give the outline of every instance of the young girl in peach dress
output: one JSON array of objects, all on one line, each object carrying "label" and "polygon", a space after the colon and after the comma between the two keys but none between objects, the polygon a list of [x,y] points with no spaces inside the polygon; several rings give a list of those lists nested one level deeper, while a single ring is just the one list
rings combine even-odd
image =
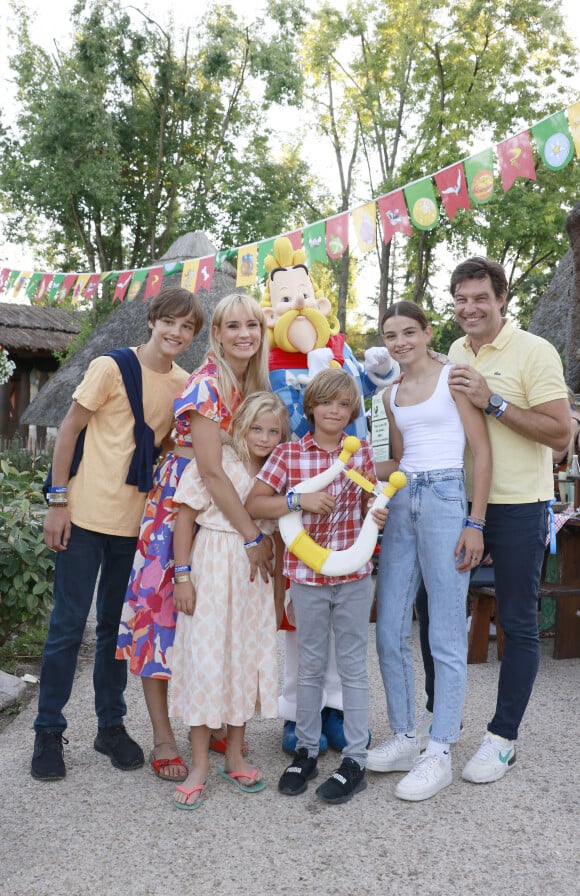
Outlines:
[{"label": "young girl in peach dress", "polygon": [[[209,770],[209,748],[211,731],[227,724],[227,748],[221,776],[248,794],[261,791],[266,783],[242,756],[245,725],[258,708],[263,718],[277,718],[278,680],[276,645],[276,611],[272,578],[266,573],[251,575],[247,550],[274,532],[273,521],[257,521],[259,535],[249,544],[214,503],[199,473],[197,462],[192,460],[183,472],[174,497],[179,506],[174,535],[175,571],[174,603],[178,613],[173,654],[173,672],[170,687],[170,717],[181,717],[190,728],[192,759],[189,775],[175,790],[175,806],[191,810],[200,806]],[[245,399],[232,419],[232,443],[223,445],[222,465],[241,501],[245,500],[261,467],[275,446],[289,437],[288,414],[282,401],[272,392],[257,392]],[[283,603],[284,582],[280,576],[276,583],[276,598]]]}]

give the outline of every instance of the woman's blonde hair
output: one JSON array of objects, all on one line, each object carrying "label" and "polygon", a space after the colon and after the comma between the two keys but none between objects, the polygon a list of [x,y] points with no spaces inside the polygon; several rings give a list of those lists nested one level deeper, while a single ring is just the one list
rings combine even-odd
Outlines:
[{"label": "woman's blonde hair", "polygon": [[308,384],[304,392],[303,403],[304,414],[310,425],[314,424],[313,412],[316,407],[324,402],[336,399],[340,393],[346,392],[350,403],[350,412],[349,424],[355,421],[361,411],[361,395],[357,384],[353,376],[343,369],[330,368],[317,373]]},{"label": "woman's blonde hair", "polygon": [[225,358],[220,344],[217,339],[217,332],[220,328],[226,315],[234,306],[238,305],[259,322],[261,331],[261,340],[259,350],[249,361],[243,388],[243,395],[249,395],[257,391],[267,391],[269,387],[268,366],[268,344],[266,332],[267,328],[264,314],[257,301],[250,296],[242,293],[232,293],[222,298],[215,307],[212,317],[209,338],[210,351],[216,362],[221,396],[226,406],[231,411],[230,405],[232,393],[241,391],[241,386]]},{"label": "woman's blonde hair", "polygon": [[232,420],[232,445],[238,456],[245,464],[251,460],[247,444],[247,436],[251,427],[258,416],[267,413],[274,414],[278,419],[281,432],[281,442],[288,441],[290,437],[290,429],[288,412],[284,403],[277,394],[270,391],[260,391],[248,396],[235,411]]}]

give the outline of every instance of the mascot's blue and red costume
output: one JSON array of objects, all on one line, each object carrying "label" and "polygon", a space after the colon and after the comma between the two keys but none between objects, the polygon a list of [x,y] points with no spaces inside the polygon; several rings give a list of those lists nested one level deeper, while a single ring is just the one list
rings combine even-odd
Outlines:
[{"label": "mascot's blue and red costume", "polygon": [[[343,367],[356,379],[361,395],[360,416],[347,428],[349,433],[363,439],[369,438],[363,399],[391,383],[398,371],[386,349],[377,347],[366,350],[364,367],[355,358],[341,333],[329,300],[321,295],[306,266],[305,250],[294,250],[288,237],[280,237],[274,241],[273,254],[264,259],[268,277],[262,304],[267,321],[270,345],[269,363],[271,387],[283,400],[288,410],[293,438],[301,438],[310,428],[303,412],[303,390],[315,373],[329,366]],[[279,714],[284,720],[283,749],[292,754],[296,745],[295,733],[297,668],[297,640],[294,627],[292,608],[288,606],[282,625],[286,632],[284,686],[279,702]],[[333,639],[331,641],[322,712],[323,719],[320,748],[323,752],[328,745],[340,751],[345,745],[342,722],[342,692],[336,665]]]}]

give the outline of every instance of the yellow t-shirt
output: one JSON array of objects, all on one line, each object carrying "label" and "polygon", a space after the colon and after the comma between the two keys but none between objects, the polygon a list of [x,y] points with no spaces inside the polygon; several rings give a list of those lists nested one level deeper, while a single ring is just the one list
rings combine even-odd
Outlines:
[{"label": "yellow t-shirt", "polygon": [[[496,338],[491,344],[482,346],[475,356],[469,338],[462,337],[452,344],[448,356],[452,362],[471,365],[483,375],[491,391],[517,406],[527,409],[548,401],[566,398],[567,394],[560,357],[554,347],[544,339],[515,327],[507,320]],[[554,490],[551,449],[513,431],[491,415],[485,415],[491,445],[493,466],[489,503],[493,504],[532,503],[553,498]],[[467,494],[470,498],[472,494],[473,465],[470,451],[466,451],[465,461]]]},{"label": "yellow t-shirt", "polygon": [[[87,428],[82,459],[77,473],[69,482],[69,505],[72,522],[83,528],[105,534],[124,536],[137,536],[147,495],[139,492],[136,487],[125,483],[135,445],[133,433],[134,417],[119,368],[113,358],[102,356],[92,361],[83,379],[73,394],[73,399],[93,413]],[[187,372],[174,363],[169,373],[158,373],[142,365],[144,419],[155,433],[155,444],[159,445],[172,426],[174,418],[173,401],[183,388],[188,378]]]}]

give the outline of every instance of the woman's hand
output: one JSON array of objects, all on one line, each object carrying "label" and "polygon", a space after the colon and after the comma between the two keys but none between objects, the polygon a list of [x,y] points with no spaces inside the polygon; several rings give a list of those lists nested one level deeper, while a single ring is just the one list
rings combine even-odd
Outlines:
[{"label": "woman's hand", "polygon": [[174,584],[173,600],[174,606],[177,611],[189,616],[193,616],[196,603],[196,596],[194,587],[191,581]]},{"label": "woman's hand", "polygon": [[[484,543],[483,532],[472,527],[465,526],[459,539],[455,551],[455,559],[458,563],[457,568],[461,572],[475,569],[480,564],[483,557]],[[462,552],[464,552],[463,560],[459,562]]]}]

